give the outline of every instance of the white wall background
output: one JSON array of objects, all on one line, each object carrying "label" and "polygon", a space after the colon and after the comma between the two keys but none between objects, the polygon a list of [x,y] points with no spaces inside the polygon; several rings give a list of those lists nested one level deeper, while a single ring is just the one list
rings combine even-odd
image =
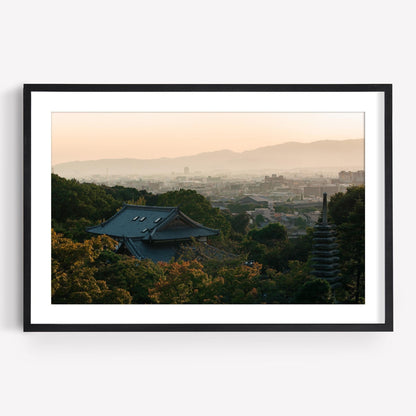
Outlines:
[{"label": "white wall background", "polygon": [[[415,7],[412,1],[254,1],[78,1],[14,1],[1,1],[0,24],[0,80],[1,194],[0,215],[2,226],[0,254],[0,412],[6,415],[110,415],[123,414],[186,415],[236,414],[329,415],[415,415],[414,403],[416,282],[414,262],[414,156],[416,145],[414,128],[415,102]],[[22,87],[23,82],[66,83],[365,83],[392,82],[394,86],[395,214],[395,333],[153,333],[22,333]]]}]

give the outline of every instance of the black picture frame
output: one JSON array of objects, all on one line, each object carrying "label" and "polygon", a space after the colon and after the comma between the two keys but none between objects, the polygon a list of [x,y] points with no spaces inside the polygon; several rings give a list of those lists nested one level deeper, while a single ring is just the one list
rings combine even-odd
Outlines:
[{"label": "black picture frame", "polygon": [[[168,331],[174,332],[181,331],[214,331],[218,332],[231,331],[250,331],[254,332],[267,331],[393,331],[393,235],[392,210],[392,84],[386,84],[138,84],[134,85],[128,84],[25,84],[23,88],[24,100],[24,127],[23,131],[24,149],[24,267],[24,322],[23,329],[28,332],[59,331],[73,332],[78,331],[112,331],[116,332],[129,331],[163,332]],[[313,323],[295,324],[268,324],[264,323],[248,324],[107,324],[36,324],[31,321],[31,194],[31,170],[32,166],[31,153],[32,104],[31,93],[40,91],[53,92],[145,92],[149,91],[212,92],[222,91],[227,92],[337,92],[380,92],[384,94],[384,153],[385,231],[385,297],[384,301],[385,309],[385,323],[317,324]]]}]

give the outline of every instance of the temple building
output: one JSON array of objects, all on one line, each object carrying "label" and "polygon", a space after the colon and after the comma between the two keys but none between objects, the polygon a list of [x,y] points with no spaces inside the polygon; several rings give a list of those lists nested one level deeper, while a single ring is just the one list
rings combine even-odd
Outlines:
[{"label": "temple building", "polygon": [[140,260],[149,259],[156,261],[167,261],[177,257],[182,244],[188,242],[193,238],[202,242],[206,242],[208,237],[218,235],[220,230],[208,228],[198,223],[187,216],[176,207],[162,207],[130,205],[126,204],[113,216],[99,225],[87,228],[88,232],[101,235],[105,234],[120,242],[116,252],[129,254]]},{"label": "temple building", "polygon": [[326,280],[331,284],[339,280],[339,253],[338,246],[336,242],[336,230],[334,225],[328,223],[328,215],[327,194],[323,193],[323,201],[322,222],[318,223],[314,226],[312,260],[312,274],[317,278],[321,278]]}]

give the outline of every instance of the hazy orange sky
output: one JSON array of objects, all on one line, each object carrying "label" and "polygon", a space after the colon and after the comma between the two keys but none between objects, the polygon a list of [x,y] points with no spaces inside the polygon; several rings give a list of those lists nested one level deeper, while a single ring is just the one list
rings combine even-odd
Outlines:
[{"label": "hazy orange sky", "polygon": [[64,162],[116,158],[129,158],[148,159],[191,155],[203,152],[227,149],[239,152],[290,141],[309,142],[320,140],[364,139],[364,113],[52,113],[52,165]]}]

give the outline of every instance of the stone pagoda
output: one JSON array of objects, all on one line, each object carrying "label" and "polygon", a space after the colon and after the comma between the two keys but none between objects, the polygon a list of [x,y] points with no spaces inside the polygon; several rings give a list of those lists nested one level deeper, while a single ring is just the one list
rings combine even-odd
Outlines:
[{"label": "stone pagoda", "polygon": [[336,242],[336,230],[334,225],[328,223],[328,212],[327,193],[323,193],[323,201],[322,222],[318,223],[314,226],[312,259],[312,269],[311,273],[317,278],[321,278],[327,281],[331,284],[336,282],[340,279],[339,272],[339,253],[338,246]]}]

